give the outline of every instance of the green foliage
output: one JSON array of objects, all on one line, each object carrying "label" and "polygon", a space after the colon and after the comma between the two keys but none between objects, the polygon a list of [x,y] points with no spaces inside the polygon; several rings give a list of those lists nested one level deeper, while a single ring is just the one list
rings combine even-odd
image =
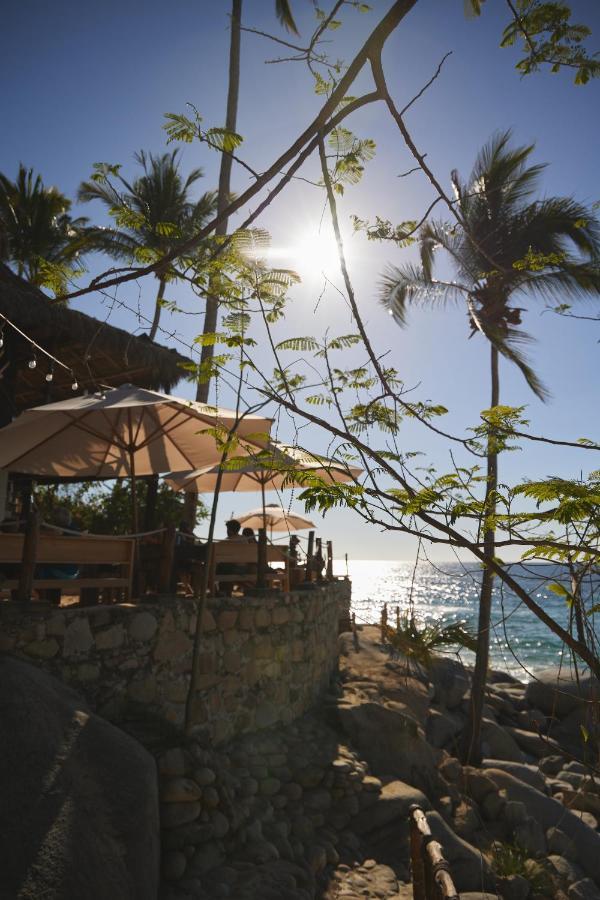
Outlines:
[{"label": "green foliage", "polygon": [[243,137],[234,131],[221,127],[212,127],[206,130],[202,128],[202,117],[192,103],[188,105],[192,112],[192,117],[176,113],[166,113],[164,117],[166,121],[163,126],[167,134],[167,144],[176,141],[186,143],[191,143],[196,139],[214,149],[220,152],[231,153],[237,149],[243,142]]},{"label": "green foliage", "polygon": [[368,222],[353,214],[351,217],[355,232],[364,231],[369,241],[390,241],[396,244],[400,248],[405,248],[416,242],[416,238],[413,235],[417,225],[416,220],[408,220],[395,225],[390,221],[377,216],[374,225]]},{"label": "green foliage", "polygon": [[386,626],[385,633],[385,639],[397,652],[401,653],[409,659],[426,667],[430,667],[435,653],[455,647],[464,648],[475,651],[477,646],[476,636],[469,631],[462,622],[455,622],[446,624],[442,621],[429,624],[418,623],[414,616],[405,612],[400,618],[399,627]]},{"label": "green foliage", "polygon": [[[589,54],[584,45],[592,32],[588,26],[570,21],[572,13],[570,6],[563,2],[547,2],[543,0],[514,0],[514,16],[503,31],[501,47],[511,47],[519,43],[524,55],[515,66],[524,76],[537,71],[544,65],[548,65],[552,73],[557,73],[564,67],[575,70],[574,82],[579,85],[586,84],[591,78],[600,77],[600,62],[598,53]],[[466,0],[466,11],[476,15],[481,15],[484,0]]]},{"label": "green foliage", "polygon": [[540,867],[532,868],[529,862],[530,854],[518,844],[503,843],[497,840],[492,845],[491,867],[498,877],[509,877],[515,875],[526,878],[530,885],[531,892],[542,896],[550,896],[554,894],[554,886],[549,874]]},{"label": "green foliage", "polygon": [[86,217],[73,218],[70,214],[71,201],[54,187],[45,187],[40,175],[34,176],[33,169],[27,169],[20,163],[16,180],[12,181],[5,175],[0,173],[0,259],[13,265],[18,273],[34,284],[49,288],[58,295],[65,293],[67,281],[81,274],[83,270],[80,259],[81,254],[86,250],[89,231]]},{"label": "green foliage", "polygon": [[[482,333],[502,355],[520,369],[531,389],[543,400],[548,393],[522,353],[522,346],[532,339],[520,328],[522,308],[512,304],[512,297],[527,294],[547,300],[556,296],[562,301],[600,295],[600,270],[596,262],[600,254],[600,223],[590,210],[569,198],[553,197],[541,200],[531,200],[544,166],[527,164],[534,146],[510,147],[511,132],[496,134],[480,151],[468,180],[464,183],[456,171],[451,175],[462,225],[430,221],[419,232],[421,265],[389,266],[381,280],[381,300],[400,325],[405,325],[408,307],[416,305],[436,307],[448,302],[464,304],[468,311],[471,334]],[[437,254],[444,250],[456,269],[457,281],[437,281],[433,275]]]},{"label": "green foliage", "polygon": [[[44,520],[53,523],[55,519],[55,509],[65,507],[71,511],[75,525],[85,531],[100,534],[124,534],[130,530],[131,514],[131,483],[127,480],[111,482],[88,482],[75,485],[51,486],[37,486],[35,493],[35,500]],[[156,500],[156,516],[157,528],[171,524],[178,526],[184,517],[184,495],[174,491],[163,482],[159,482]],[[148,486],[146,480],[139,479],[136,486],[139,509],[143,512],[146,502]],[[198,502],[196,524],[207,517],[208,512],[203,502]]]}]

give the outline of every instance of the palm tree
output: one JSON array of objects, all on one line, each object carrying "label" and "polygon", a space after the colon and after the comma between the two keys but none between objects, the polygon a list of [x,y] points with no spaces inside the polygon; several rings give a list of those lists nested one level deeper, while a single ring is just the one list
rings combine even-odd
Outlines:
[{"label": "palm tree", "polygon": [[[102,169],[96,179],[82,183],[78,192],[78,200],[85,202],[100,200],[117,220],[115,227],[90,229],[89,242],[93,248],[107,253],[115,259],[129,262],[134,259],[147,259],[149,253],[157,258],[172,251],[180,242],[203,226],[214,213],[216,205],[215,192],[206,192],[196,202],[190,199],[191,187],[204,175],[200,169],[195,169],[184,179],[180,172],[178,150],[157,156],[140,151],[134,157],[144,172],[131,183],[121,176],[117,167]],[[158,286],[153,319],[149,335],[151,341],[155,338],[159,324],[166,284],[178,275],[171,264],[157,271]]]},{"label": "palm tree", "polygon": [[[419,236],[421,264],[388,268],[382,280],[381,297],[400,325],[405,325],[408,305],[437,306],[449,301],[466,303],[471,334],[480,333],[490,342],[491,408],[499,405],[499,355],[518,366],[535,395],[545,400],[546,390],[521,352],[522,344],[532,338],[518,327],[524,309],[514,303],[529,295],[535,299],[574,300],[600,293],[600,223],[585,207],[569,198],[532,199],[544,166],[527,164],[534,145],[510,148],[511,131],[497,134],[480,152],[468,181],[464,184],[454,170],[452,178],[460,224],[433,222],[424,225]],[[472,687],[469,722],[465,735],[464,760],[477,762],[480,757],[480,731],[489,653],[489,636],[493,575],[487,567],[483,571],[480,597],[477,654]],[[498,480],[498,459],[494,432],[488,430],[485,523],[494,521]],[[441,281],[433,278],[434,254],[440,248],[447,252],[457,273],[457,281]],[[483,545],[486,558],[494,558],[496,529],[487,523],[483,528]]]},{"label": "palm tree", "polygon": [[66,267],[76,259],[85,245],[87,219],[83,217],[73,218],[69,215],[71,201],[54,187],[45,187],[40,175],[34,176],[33,169],[27,169],[21,162],[15,182],[0,172],[0,258],[15,266],[17,273],[34,284],[41,285],[44,281],[44,262],[60,267]]},{"label": "palm tree", "polygon": [[[228,77],[228,89],[225,128],[230,132],[236,132],[240,81],[240,64],[242,0],[232,0],[231,13],[231,30]],[[220,215],[225,209],[230,201],[231,187],[232,156],[224,152],[221,157],[217,205],[217,210]],[[211,334],[215,332],[217,325],[219,298],[209,284],[206,306],[203,334]],[[281,25],[288,31],[298,35],[297,29],[288,0],[275,0],[275,13]],[[200,368],[207,367],[214,354],[214,345],[210,342],[202,344]],[[210,387],[210,379],[206,378],[197,385],[196,400],[207,403]],[[229,219],[224,217],[215,229],[216,236],[226,236]],[[187,508],[191,509],[196,504],[196,495],[190,492],[187,496]],[[191,511],[189,517],[190,521],[195,520]]]}]

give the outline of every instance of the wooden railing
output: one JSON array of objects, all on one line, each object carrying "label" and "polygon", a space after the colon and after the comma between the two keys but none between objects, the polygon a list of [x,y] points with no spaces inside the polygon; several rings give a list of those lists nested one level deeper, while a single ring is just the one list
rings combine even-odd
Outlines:
[{"label": "wooden railing", "polygon": [[452,879],[449,866],[443,856],[441,845],[432,836],[424,811],[417,805],[412,805],[409,812],[410,835],[411,869],[414,900],[460,900]]}]

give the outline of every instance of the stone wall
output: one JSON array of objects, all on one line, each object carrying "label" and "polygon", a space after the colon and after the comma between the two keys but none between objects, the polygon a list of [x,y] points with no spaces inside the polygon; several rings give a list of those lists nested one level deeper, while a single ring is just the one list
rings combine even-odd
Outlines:
[{"label": "stone wall", "polygon": [[[207,600],[200,663],[201,678],[193,709],[194,724],[203,727],[208,738],[217,743],[240,734],[291,721],[309,708],[328,683],[337,663],[338,620],[349,605],[350,582],[340,581],[309,591],[271,594],[263,597],[225,598]],[[100,714],[118,723],[139,713],[182,725],[191,666],[196,616],[192,602],[182,598],[164,598],[153,604],[54,609],[32,607],[27,613],[11,604],[0,605],[0,649],[37,663],[82,692]]]}]

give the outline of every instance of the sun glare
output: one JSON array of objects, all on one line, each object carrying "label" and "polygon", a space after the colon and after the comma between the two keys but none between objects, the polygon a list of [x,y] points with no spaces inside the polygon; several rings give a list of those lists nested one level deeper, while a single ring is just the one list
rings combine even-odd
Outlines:
[{"label": "sun glare", "polygon": [[[295,270],[304,281],[320,278],[324,276],[334,278],[339,275],[339,266],[338,249],[334,234],[331,230],[323,230],[314,230],[302,232],[285,247],[274,246],[267,252],[267,257],[271,265],[286,266]],[[344,249],[347,256],[347,249],[345,245]]]}]

